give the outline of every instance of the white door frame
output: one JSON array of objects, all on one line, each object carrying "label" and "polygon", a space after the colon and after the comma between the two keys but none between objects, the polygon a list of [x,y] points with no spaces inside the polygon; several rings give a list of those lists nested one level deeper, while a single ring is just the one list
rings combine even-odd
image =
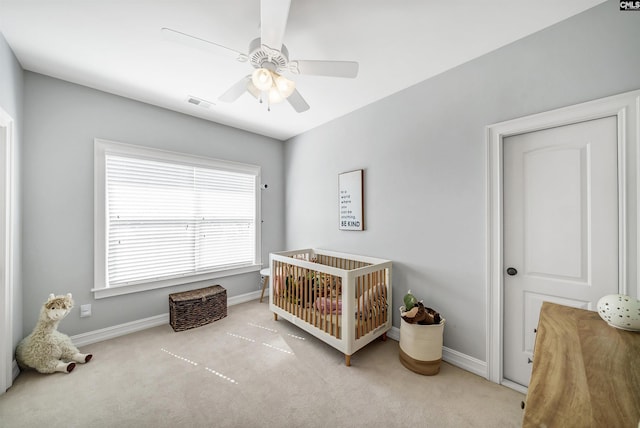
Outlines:
[{"label": "white door frame", "polygon": [[[640,237],[639,223],[637,214],[640,209],[640,202],[636,196],[640,183],[638,168],[640,161],[640,135],[638,131],[640,126],[640,90],[638,90],[547,112],[495,124],[488,126],[486,132],[486,163],[487,227],[486,304],[486,327],[487,335],[486,348],[487,370],[486,378],[491,381],[521,390],[516,384],[503,379],[503,201],[503,139],[509,136],[611,116],[617,116],[618,128],[619,253],[619,292],[626,295],[632,287],[628,283],[629,262],[636,270],[638,277],[632,280],[640,287],[640,274],[637,270],[638,262],[628,255],[638,254],[635,250]],[[630,230],[634,230],[638,233],[635,238],[629,235]],[[632,291],[639,297],[640,289]]]},{"label": "white door frame", "polygon": [[0,180],[0,268],[4,265],[4,269],[0,269],[0,394],[4,393],[12,384],[13,378],[13,316],[14,298],[13,253],[14,227],[13,211],[14,197],[14,120],[0,107],[0,161],[3,166],[4,173]]}]

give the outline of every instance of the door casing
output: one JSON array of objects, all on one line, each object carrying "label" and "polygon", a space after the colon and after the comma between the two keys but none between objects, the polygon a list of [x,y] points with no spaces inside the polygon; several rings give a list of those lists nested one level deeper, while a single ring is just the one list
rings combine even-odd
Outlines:
[{"label": "door casing", "polygon": [[13,330],[14,284],[13,261],[14,221],[13,217],[14,185],[13,177],[14,171],[14,140],[14,120],[0,107],[0,158],[2,175],[0,181],[0,306],[0,394],[2,394],[12,385],[13,377]]},{"label": "door casing", "polygon": [[[636,247],[640,237],[638,214],[640,210],[640,201],[634,196],[640,187],[640,178],[638,173],[640,137],[640,90],[637,90],[572,106],[491,125],[486,128],[486,220],[487,263],[486,268],[486,356],[487,368],[486,379],[526,393],[526,388],[504,379],[503,374],[503,212],[503,139],[509,136],[611,116],[617,116],[618,143],[619,241],[618,291],[622,294],[629,294],[631,287],[628,281],[630,262],[637,275],[632,282],[640,287],[640,274],[637,270],[637,262],[631,255],[637,254]],[[633,289],[636,297],[640,295],[640,289]],[[635,236],[629,235],[633,229],[637,232]]]}]

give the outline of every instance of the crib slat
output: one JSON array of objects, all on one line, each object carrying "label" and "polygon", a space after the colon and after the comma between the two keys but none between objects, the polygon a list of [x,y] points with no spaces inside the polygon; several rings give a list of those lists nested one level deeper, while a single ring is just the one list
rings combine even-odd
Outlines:
[{"label": "crib slat", "polygon": [[283,304],[286,311],[289,312],[290,308],[288,303],[291,284],[292,269],[290,265],[286,264],[285,266],[284,264],[285,270],[285,278],[283,300]]},{"label": "crib slat", "polygon": [[313,303],[312,295],[313,291],[313,288],[315,281],[316,272],[312,270],[309,270],[308,275],[308,281],[303,293],[304,297],[303,307],[303,311],[305,322],[309,322],[310,313]]},{"label": "crib slat", "polygon": [[283,309],[285,309],[288,313],[289,311],[288,299],[290,287],[292,271],[292,269],[290,265],[286,264],[287,265],[284,265],[285,270],[284,274],[285,274],[283,287]]},{"label": "crib slat", "polygon": [[[322,330],[326,332],[327,332],[326,313],[326,309],[325,311],[321,311],[321,315],[320,313],[321,318]],[[326,299],[327,291],[327,284],[326,275],[325,277],[325,281],[323,287],[323,295]]]},{"label": "crib slat", "polygon": [[377,283],[376,279],[377,277],[374,271],[371,275],[371,283],[370,304],[369,309],[370,313],[371,323],[371,331],[373,331],[377,326],[378,319],[374,305],[376,304],[377,288]]},{"label": "crib slat", "polygon": [[294,306],[293,310],[295,315],[300,318],[299,307],[299,292],[304,283],[304,279],[303,272],[304,274],[304,269],[300,267],[296,267],[296,286],[294,290],[294,301],[293,299]]},{"label": "crib slat", "polygon": [[316,314],[317,310],[316,303],[317,300],[319,295],[319,291],[318,291],[320,286],[322,273],[321,273],[317,276],[319,277],[316,284],[313,297],[312,298],[312,308],[310,316],[311,318],[311,324],[317,327],[316,320],[317,319]]},{"label": "crib slat", "polygon": [[[335,337],[336,336],[335,329],[335,313],[338,311],[330,311],[329,314],[329,326],[330,334]],[[329,286],[330,286],[329,291],[330,301],[335,298],[335,295],[334,288],[336,285],[336,278],[333,274],[329,277],[331,278]]]},{"label": "crib slat", "polygon": [[[342,280],[342,277],[336,277],[336,308],[338,305],[338,301],[342,305],[343,296],[344,292]],[[337,309],[335,318],[336,320],[335,324],[336,336],[340,340],[342,336],[342,324],[341,322],[342,312],[338,313]],[[340,307],[343,309],[346,309],[346,305]],[[351,297],[348,294],[346,297],[347,298]]]},{"label": "crib slat", "polygon": [[385,321],[383,313],[383,309],[385,300],[383,298],[385,285],[384,287],[384,277],[382,271],[378,271],[377,278],[378,284],[381,284],[378,288],[378,310],[379,316],[378,321],[378,325],[382,325]]},{"label": "crib slat", "polygon": [[282,274],[283,276],[281,280],[282,282],[281,301],[280,299],[282,309],[287,309],[286,302],[286,296],[288,292],[287,286],[288,282],[287,283],[289,275],[288,266],[283,263],[282,268]]},{"label": "crib slat", "polygon": [[282,305],[283,309],[288,310],[288,297],[290,282],[290,266],[287,264],[283,264],[283,282]]},{"label": "crib slat", "polygon": [[308,277],[307,284],[303,290],[302,295],[303,295],[302,306],[302,310],[303,318],[305,322],[308,322],[308,310],[307,312],[309,297],[310,289],[312,286],[313,281],[311,277],[312,273],[312,271],[308,271],[307,275]]},{"label": "crib slat", "polygon": [[382,287],[381,282],[380,271],[376,271],[376,304],[377,322],[376,327],[382,324],[381,303]]},{"label": "crib slat", "polygon": [[279,307],[280,305],[279,301],[280,297],[279,281],[282,276],[280,269],[280,261],[274,261],[272,267],[273,271],[270,279],[273,285],[273,289],[270,292],[271,298],[274,304]]},{"label": "crib slat", "polygon": [[298,273],[299,268],[296,264],[293,269],[293,273],[292,286],[291,286],[289,302],[290,306],[290,310],[289,310],[292,314],[296,315],[294,301],[295,297],[295,291],[297,283]]},{"label": "crib slat", "polygon": [[324,273],[320,272],[318,276],[318,280],[314,291],[313,304],[314,304],[313,309],[312,315],[313,325],[318,327],[319,320],[318,305],[320,305],[321,289],[323,281]]},{"label": "crib slat", "polygon": [[304,300],[305,290],[308,285],[308,274],[309,270],[306,268],[302,268],[302,277],[300,282],[300,286],[298,290],[298,297],[297,302],[299,317],[304,320]]},{"label": "crib slat", "polygon": [[278,307],[282,307],[283,287],[282,281],[284,280],[284,274],[283,269],[282,262],[276,262],[277,275],[278,285],[277,301],[276,304]]},{"label": "crib slat", "polygon": [[[325,333],[326,331],[326,311],[320,311],[319,316],[319,328],[321,328]],[[328,275],[326,272],[323,276],[323,280],[321,290],[322,288],[322,292],[321,294],[324,299],[326,296],[328,277],[327,279]]]},{"label": "crib slat", "polygon": [[377,311],[378,317],[377,326],[383,325],[384,321],[382,310],[382,304],[384,301],[382,298],[384,286],[383,285],[383,281],[381,271],[376,271],[376,284],[380,284],[379,286],[377,285],[377,301],[376,299],[377,307]]},{"label": "crib slat", "polygon": [[[323,297],[324,295],[324,286],[326,282],[326,273],[324,273],[323,272],[321,281],[318,289],[318,293],[319,297]],[[323,329],[322,324],[322,311],[318,311],[316,315],[316,326],[321,329]]]},{"label": "crib slat", "polygon": [[368,296],[369,304],[367,316],[367,327],[368,325],[367,333],[372,332],[374,320],[372,316],[372,300],[374,295],[373,282],[373,278],[371,273],[367,274],[368,286]]},{"label": "crib slat", "polygon": [[360,289],[358,295],[358,300],[362,302],[361,312],[358,313],[358,323],[361,337],[366,334],[365,327],[365,309],[366,301],[365,297],[366,285],[366,277],[363,275],[359,277]]},{"label": "crib slat", "polygon": [[339,277],[335,277],[336,280],[335,285],[336,283],[336,288],[334,293],[336,301],[336,309],[334,313],[335,324],[333,329],[334,331],[333,335],[339,339],[341,338],[340,329],[340,318],[342,315],[338,313],[338,303],[342,303],[342,278],[340,278],[340,282],[337,281]]},{"label": "crib slat", "polygon": [[287,312],[292,313],[293,313],[292,308],[291,298],[294,287],[296,271],[297,267],[289,265],[289,285],[287,289],[287,297],[286,301],[287,309],[286,307]]},{"label": "crib slat", "polygon": [[296,289],[296,296],[295,300],[296,308],[296,313],[299,318],[301,318],[301,310],[300,312],[301,306],[300,302],[301,296],[301,292],[305,285],[306,280],[306,276],[305,275],[306,269],[304,268],[299,268],[298,285]]},{"label": "crib slat", "polygon": [[366,291],[367,293],[367,285],[366,274],[361,277],[361,286],[362,300],[363,304],[359,322],[360,322],[361,336],[364,336],[367,332],[367,328],[366,323],[367,317],[365,311],[366,304],[367,298]]},{"label": "crib slat", "polygon": [[[332,311],[329,311],[328,316],[328,331],[330,335],[334,336],[333,329],[333,316]],[[329,301],[331,301],[333,294],[332,288],[333,286],[335,277],[332,275],[330,275],[329,288],[328,292],[329,294]]]},{"label": "crib slat", "polygon": [[356,305],[355,303],[356,308],[355,315],[355,335],[356,339],[359,339],[360,335],[358,323],[360,314],[361,313],[360,304],[360,281],[360,277],[357,277],[355,281],[355,299]]},{"label": "crib slat", "polygon": [[298,267],[297,272],[296,281],[297,279],[297,285],[295,289],[295,295],[293,303],[294,303],[294,312],[298,318],[300,314],[299,310],[300,308],[299,301],[299,294],[301,289],[304,285],[304,268]]},{"label": "crib slat", "polygon": [[372,306],[371,306],[373,294],[372,281],[372,274],[370,273],[366,275],[366,283],[367,297],[368,306],[366,316],[366,333],[369,333],[371,331],[373,322],[372,315]]},{"label": "crib slat", "polygon": [[[374,291],[371,304],[372,312],[374,312],[374,324],[373,329],[377,328],[380,324],[380,317],[379,310],[377,310],[377,305],[379,302],[379,290],[378,283],[379,285],[378,276],[378,271],[373,273],[373,277]],[[374,301],[376,306],[374,309]]]},{"label": "crib slat", "polygon": [[295,301],[296,305],[296,313],[299,318],[301,318],[301,299],[302,291],[306,285],[306,274],[307,268],[299,268],[299,281],[298,286],[296,290],[296,297]]},{"label": "crib slat", "polygon": [[332,312],[332,322],[331,326],[332,330],[332,335],[339,338],[338,327],[338,298],[339,300],[338,293],[338,277],[332,274],[332,286],[336,289],[332,294],[332,299],[335,299],[336,303],[336,310]]},{"label": "crib slat", "polygon": [[388,320],[389,314],[389,308],[387,302],[388,302],[387,297],[388,299],[388,278],[386,270],[385,270],[383,271],[382,272],[384,285],[383,292],[384,300],[382,301],[386,304],[383,305],[383,321],[385,324]]},{"label": "crib slat", "polygon": [[[329,331],[327,325],[327,311],[325,310],[323,311],[322,312],[322,330],[326,333]],[[328,290],[327,283],[325,283],[324,288],[324,298],[326,299],[329,292]]]},{"label": "crib slat", "polygon": [[305,280],[304,275],[305,269],[300,267],[298,267],[298,273],[297,277],[296,277],[298,281],[297,286],[295,290],[295,299],[294,301],[295,305],[294,309],[296,316],[300,317],[300,312],[299,297],[301,289],[304,287],[304,282]]},{"label": "crib slat", "polygon": [[[333,311],[329,310],[328,313],[328,331],[330,335],[335,336],[334,331],[334,324],[333,320],[334,316]],[[335,277],[332,275],[330,275],[329,286],[328,290],[329,296],[329,303],[334,296],[333,289]],[[328,306],[331,306],[331,302],[330,305]]]},{"label": "crib slat", "polygon": [[[356,314],[356,337],[359,338],[363,335],[362,325],[361,321],[364,308],[364,300],[363,291],[364,293],[362,282],[362,277],[358,275],[357,280],[356,294],[357,298],[357,306],[358,306]],[[362,298],[359,297],[362,296]]]}]

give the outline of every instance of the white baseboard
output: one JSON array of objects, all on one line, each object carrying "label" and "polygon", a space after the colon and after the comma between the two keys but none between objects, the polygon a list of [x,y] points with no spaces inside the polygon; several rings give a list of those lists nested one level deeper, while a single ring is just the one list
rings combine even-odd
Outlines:
[{"label": "white baseboard", "polygon": [[169,322],[169,313],[159,315],[130,322],[118,325],[71,336],[71,340],[77,347],[81,347],[87,345],[121,336],[161,325],[168,324]]},{"label": "white baseboard", "polygon": [[[261,290],[252,292],[236,296],[230,297],[227,300],[227,306],[231,306],[255,300],[260,298]],[[268,303],[268,290],[265,290],[264,298],[267,298]]]},{"label": "white baseboard", "polygon": [[527,395],[528,391],[528,387],[521,385],[509,380],[505,379],[503,379],[501,383],[501,385],[505,386],[512,389],[525,395]]},{"label": "white baseboard", "polygon": [[470,356],[449,348],[443,346],[443,360],[455,366],[485,378],[487,377],[487,367],[486,362],[482,361]]},{"label": "white baseboard", "polygon": [[12,378],[15,382],[15,380],[20,373],[20,369],[15,359],[13,359],[12,364]]},{"label": "white baseboard", "polygon": [[[486,362],[482,361],[470,356],[449,348],[443,346],[442,359],[446,362],[482,377],[487,377],[487,367]],[[397,341],[400,341],[400,329],[396,327],[392,327],[387,333],[387,337]]]},{"label": "white baseboard", "polygon": [[396,327],[390,327],[392,328],[388,331],[387,332],[387,337],[399,342],[400,338],[400,329]]},{"label": "white baseboard", "polygon": [[[169,324],[169,313],[158,315],[114,326],[71,336],[71,339],[75,346],[80,347],[110,339],[154,327]],[[260,298],[261,291],[257,291],[235,296],[227,298],[227,306],[231,306],[246,302]],[[269,294],[266,292],[265,297]]]}]

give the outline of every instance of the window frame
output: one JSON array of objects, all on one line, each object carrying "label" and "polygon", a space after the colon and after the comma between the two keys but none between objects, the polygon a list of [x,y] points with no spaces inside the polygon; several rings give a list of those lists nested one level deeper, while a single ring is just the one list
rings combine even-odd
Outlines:
[{"label": "window frame", "polygon": [[[176,152],[141,146],[133,145],[95,138],[94,143],[94,286],[91,290],[96,299],[180,285],[258,271],[261,267],[261,209],[260,205],[261,167],[256,165],[247,164]],[[106,276],[107,254],[107,243],[106,180],[106,155],[124,156],[201,167],[255,175],[255,245],[254,264],[235,268],[224,268],[203,273],[187,275],[171,278],[113,286],[109,286]]]}]

